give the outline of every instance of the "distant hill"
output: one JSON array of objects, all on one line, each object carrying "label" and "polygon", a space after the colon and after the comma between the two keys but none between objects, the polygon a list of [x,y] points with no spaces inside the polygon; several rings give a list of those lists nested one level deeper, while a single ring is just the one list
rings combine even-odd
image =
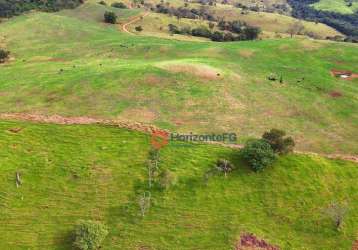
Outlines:
[{"label": "distant hill", "polygon": [[358,11],[358,0],[320,0],[320,1],[313,4],[312,7],[313,7],[318,10],[326,11],[335,12],[343,14],[354,14],[354,12]]},{"label": "distant hill", "polygon": [[334,12],[332,12],[333,8],[333,4],[330,11],[323,11],[312,7],[312,5],[320,1],[314,0],[288,0],[288,2],[291,6],[293,8],[292,15],[297,18],[300,18],[313,21],[321,22],[326,24],[349,36],[358,36],[358,12],[351,14],[345,14]]},{"label": "distant hill", "polygon": [[0,0],[0,17],[11,17],[15,15],[18,15],[26,11],[37,9],[47,11],[56,11],[69,8],[74,8],[80,5],[84,0]]}]

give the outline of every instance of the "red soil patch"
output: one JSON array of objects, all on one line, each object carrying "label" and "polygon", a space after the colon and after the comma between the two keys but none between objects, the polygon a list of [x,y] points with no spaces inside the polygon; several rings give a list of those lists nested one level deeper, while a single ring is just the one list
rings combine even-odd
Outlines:
[{"label": "red soil patch", "polygon": [[351,71],[345,70],[341,70],[333,69],[331,70],[331,74],[333,77],[340,78],[346,80],[351,80],[355,78],[358,78],[358,73],[354,73]]},{"label": "red soil patch", "polygon": [[352,247],[352,250],[358,250],[358,240],[356,240]]},{"label": "red soil patch", "polygon": [[338,98],[343,96],[342,93],[341,93],[337,91],[332,91],[331,93],[330,91],[330,96],[334,98]]},{"label": "red soil patch", "polygon": [[241,235],[240,242],[237,243],[235,250],[279,250],[280,248],[276,246],[272,245],[271,245],[264,240],[262,239],[257,238],[254,234],[246,233]]}]

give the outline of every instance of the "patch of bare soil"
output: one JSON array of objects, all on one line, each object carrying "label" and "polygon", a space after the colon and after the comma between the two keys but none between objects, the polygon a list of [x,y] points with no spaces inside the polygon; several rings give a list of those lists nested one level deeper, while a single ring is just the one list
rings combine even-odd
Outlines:
[{"label": "patch of bare soil", "polygon": [[265,240],[257,238],[254,234],[248,233],[244,233],[246,234],[242,234],[240,240],[237,244],[235,250],[279,250],[280,248],[276,246],[270,244],[265,241]]},{"label": "patch of bare soil", "polygon": [[352,250],[358,250],[358,240],[356,240],[353,245],[352,248]]},{"label": "patch of bare soil", "polygon": [[331,69],[331,71],[330,72],[333,77],[339,78],[345,80],[352,80],[356,78],[358,78],[358,73],[355,73],[351,71],[347,70],[343,70]]},{"label": "patch of bare soil", "polygon": [[332,93],[331,91],[329,95],[334,98],[338,98],[343,96],[342,93],[341,93],[337,91],[332,91]]},{"label": "patch of bare soil", "polygon": [[12,113],[1,113],[0,118],[2,120],[12,120],[25,121],[39,123],[46,123],[66,125],[77,125],[75,124],[81,125],[98,124],[116,126],[120,127],[152,134],[157,131],[165,131],[167,130],[160,129],[154,126],[155,125],[150,125],[138,122],[134,122],[122,120],[116,119],[118,120],[102,119],[98,118],[82,117],[65,117],[57,115],[48,115],[50,116],[44,115],[34,114]]}]

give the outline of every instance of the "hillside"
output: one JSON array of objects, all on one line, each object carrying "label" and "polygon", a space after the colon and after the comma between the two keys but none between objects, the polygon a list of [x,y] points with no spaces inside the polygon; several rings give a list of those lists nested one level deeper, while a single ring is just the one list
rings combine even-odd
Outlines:
[{"label": "hillside", "polygon": [[[292,8],[286,8],[288,3],[297,0],[231,0],[215,3],[208,0],[139,1],[125,0],[126,8],[112,6],[117,0],[88,0],[77,6],[63,6],[73,0],[29,1],[0,0],[0,13],[4,2],[18,3],[15,16],[0,21],[0,250],[217,250],[354,250],[353,244],[358,244],[358,64],[358,44],[320,40],[330,37],[346,41],[343,33],[305,16],[309,21],[299,20],[288,15],[308,14],[305,10],[346,18],[356,15],[322,11],[310,0],[302,1]],[[163,133],[212,135],[237,134],[234,144],[181,142],[169,137],[161,137]],[[83,237],[92,247],[80,247],[73,245],[74,240],[92,232],[104,235],[94,247],[95,237]],[[273,131],[248,152],[243,147],[250,139],[259,138],[269,130]],[[80,220],[95,221],[104,225],[100,230],[93,225],[80,231],[77,225]],[[281,133],[278,129],[288,132],[286,138],[271,139]],[[253,166],[262,167],[266,167],[256,173]]]},{"label": "hillside", "polygon": [[[282,39],[235,43],[187,42],[121,33],[121,26],[111,26],[84,18],[77,18],[73,12],[65,11],[56,14],[44,13],[34,13],[14,18],[0,25],[1,39],[11,52],[12,60],[6,64],[0,65],[1,72],[0,81],[0,109],[1,113],[12,112],[50,114],[59,114],[65,116],[85,116],[117,118],[152,123],[160,127],[178,131],[217,132],[230,130],[238,133],[240,142],[273,127],[281,128],[291,133],[299,142],[299,149],[316,152],[357,154],[357,141],[352,140],[357,134],[357,79],[346,81],[332,77],[330,70],[335,69],[357,71],[357,45],[298,39]],[[282,75],[283,83],[268,81],[270,74]],[[119,10],[125,18],[136,14],[131,10]],[[73,11],[83,12],[82,7]]]},{"label": "hillside", "polygon": [[[282,157],[270,168],[261,173],[252,173],[241,160],[237,151],[216,146],[185,144],[172,142],[160,151],[160,168],[173,170],[177,177],[177,184],[167,190],[151,189],[153,203],[146,216],[141,218],[138,203],[139,196],[147,189],[146,161],[150,147],[149,135],[108,126],[92,125],[51,125],[1,121],[0,126],[0,164],[2,168],[0,178],[0,249],[71,249],[71,235],[77,220],[82,219],[100,220],[109,226],[110,232],[103,245],[103,249],[131,250],[136,249],[206,249],[215,250],[232,249],[243,232],[251,233],[282,249],[335,249],[350,250],[356,235],[358,210],[357,165],[352,163],[328,160],[322,158],[295,155]],[[346,202],[350,210],[345,217],[343,232],[336,232],[324,210],[332,202]],[[236,165],[237,169],[226,178],[221,175],[211,177],[207,183],[203,179],[204,174],[218,158],[228,158]],[[15,172],[21,173],[22,184],[16,189]]]},{"label": "hillside", "polygon": [[336,12],[344,14],[352,14],[357,11],[358,11],[358,1],[356,0],[348,1],[348,2],[344,0],[320,0],[320,1],[312,5],[316,9],[325,11]]}]

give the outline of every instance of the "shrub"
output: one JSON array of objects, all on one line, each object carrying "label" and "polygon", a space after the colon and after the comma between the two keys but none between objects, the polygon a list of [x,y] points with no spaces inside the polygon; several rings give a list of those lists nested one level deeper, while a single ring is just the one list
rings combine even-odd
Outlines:
[{"label": "shrub", "polygon": [[89,220],[86,221],[82,220],[77,223],[75,231],[75,239],[74,244],[73,244],[75,248],[83,250],[93,250],[98,249],[105,238],[108,234],[108,230],[106,226],[102,223]]},{"label": "shrub", "polygon": [[104,14],[104,21],[107,23],[115,24],[117,20],[117,16],[114,12],[106,11]]},{"label": "shrub", "polygon": [[124,3],[120,2],[115,2],[111,4],[111,7],[117,8],[126,9],[127,7]]},{"label": "shrub", "polygon": [[196,28],[192,29],[192,34],[193,36],[204,37],[209,38],[211,37],[211,33],[210,30],[209,30],[205,27],[198,27],[200,28]]},{"label": "shrub", "polygon": [[223,159],[219,159],[216,164],[216,169],[219,171],[224,173],[225,177],[226,177],[228,173],[233,171],[234,169],[234,167],[232,163],[227,160]]},{"label": "shrub", "polygon": [[162,171],[159,177],[160,177],[159,182],[160,186],[164,189],[166,189],[173,185],[175,185],[176,181],[176,177],[174,173],[169,170],[166,169]]},{"label": "shrub", "polygon": [[139,32],[143,31],[143,30],[142,26],[136,26],[135,29],[138,33]]},{"label": "shrub", "polygon": [[104,1],[100,1],[99,3],[98,1],[98,4],[103,5],[107,6],[106,5],[108,4]]},{"label": "shrub", "polygon": [[0,48],[0,63],[3,63],[8,57],[10,53],[10,52]]},{"label": "shrub", "polygon": [[286,154],[292,152],[295,145],[295,143],[292,137],[286,137],[285,139],[286,132],[281,130],[276,129],[272,129],[268,132],[265,132],[262,137],[265,140],[269,143],[274,151],[275,152],[281,154]]},{"label": "shrub", "polygon": [[215,31],[211,36],[211,40],[213,41],[222,42],[224,40],[224,36],[222,32]]},{"label": "shrub", "polygon": [[248,141],[242,151],[243,158],[248,162],[251,168],[255,171],[259,171],[264,169],[272,164],[276,158],[276,156],[272,148],[268,142],[262,139],[255,139],[257,140],[252,140]]},{"label": "shrub", "polygon": [[340,232],[343,228],[344,224],[344,219],[346,214],[348,210],[348,208],[346,204],[341,204],[336,202],[332,202],[328,208],[326,209],[326,213],[332,221],[336,230]]}]

